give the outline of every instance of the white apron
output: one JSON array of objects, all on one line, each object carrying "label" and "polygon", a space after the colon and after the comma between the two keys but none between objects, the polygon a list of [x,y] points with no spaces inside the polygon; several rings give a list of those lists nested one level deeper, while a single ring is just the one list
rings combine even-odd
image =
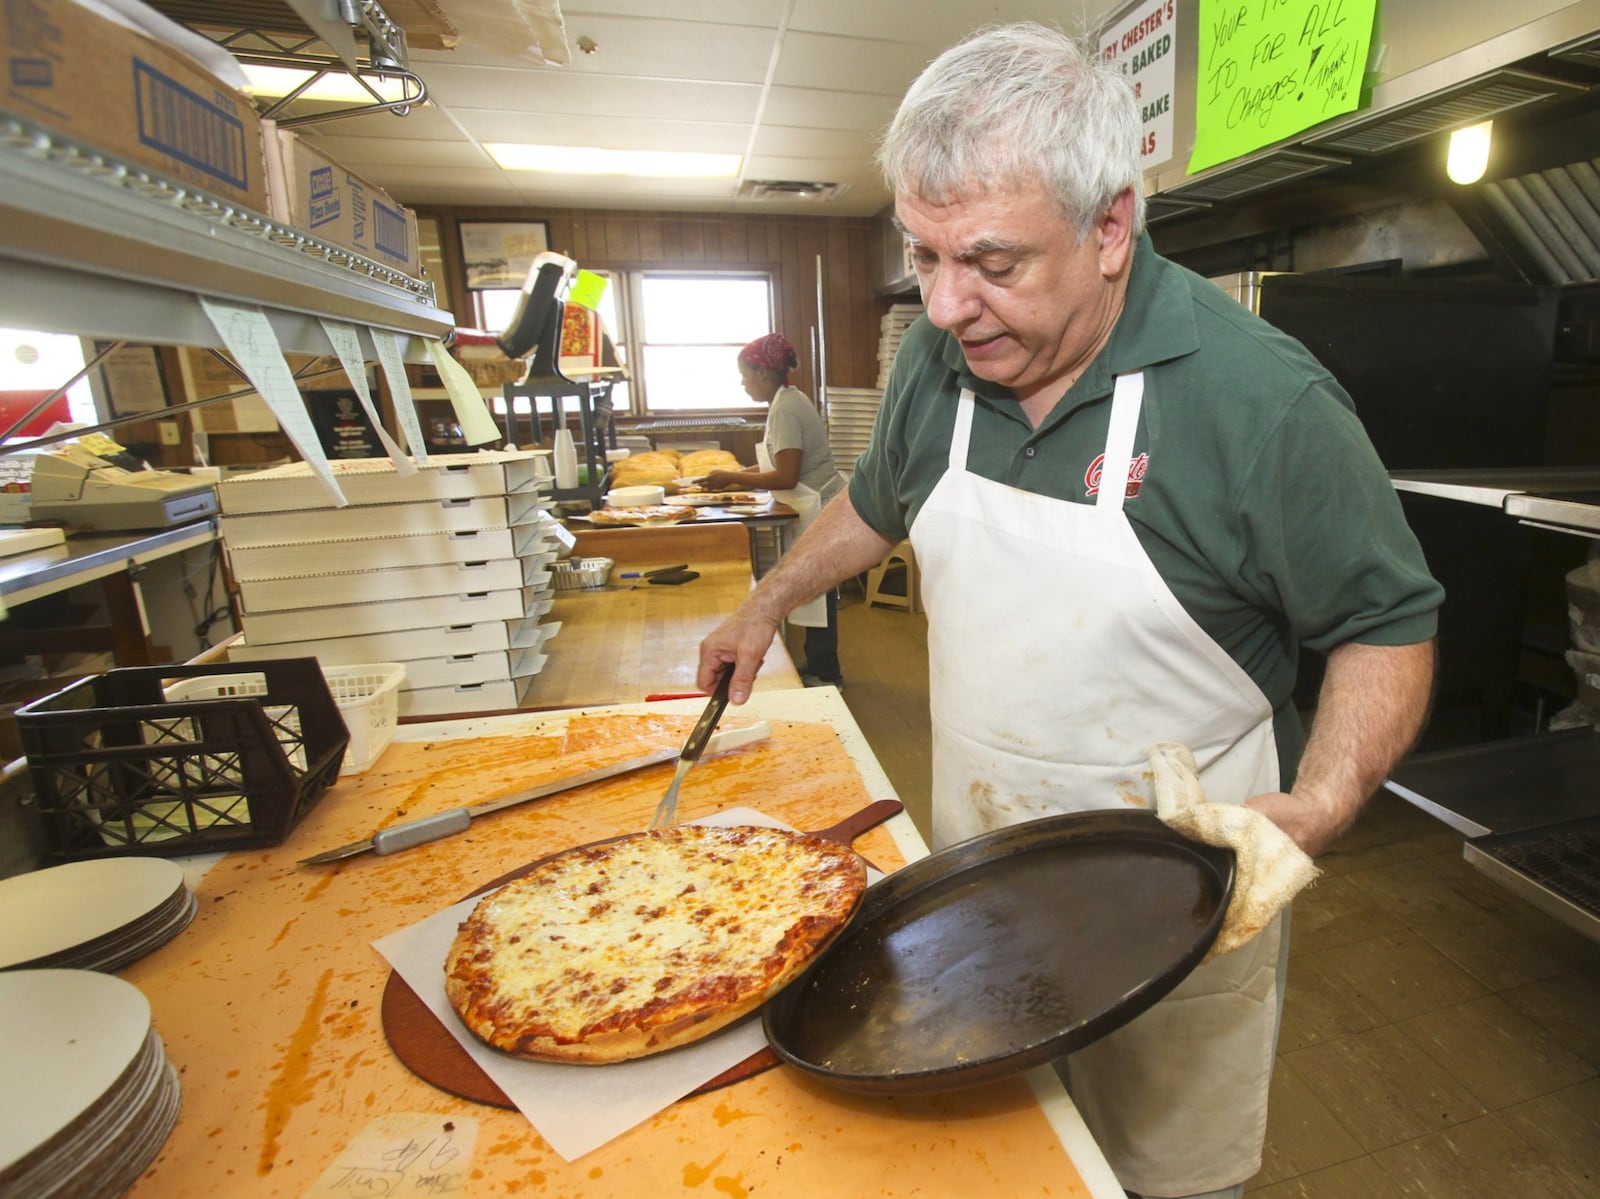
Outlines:
[{"label": "white apron", "polygon": [[[788,505],[796,511],[798,519],[790,526],[780,526],[780,543],[782,552],[786,552],[821,511],[822,503],[820,492],[806,484],[797,482],[796,487],[791,489],[776,489],[771,492],[774,500]],[[789,613],[788,622],[801,627],[822,628],[827,626],[826,592],[801,604]],[[764,472],[774,470],[773,459],[764,442],[755,446],[759,468]]]},{"label": "white apron", "polygon": [[[947,471],[910,528],[929,619],[930,701],[933,730],[933,838],[936,849],[1006,825],[1063,812],[1132,804],[1152,807],[1147,750],[1155,741],[1176,739],[1192,748],[1208,798],[1234,803],[1279,786],[1270,704],[1252,680],[1186,613],[1145,554],[1123,507],[1144,379],[1137,374],[1117,378],[1099,493],[1093,505],[1054,499],[982,478],[966,470],[975,400],[962,392]],[[1276,1032],[1281,921],[1249,945],[1198,968],[1167,999],[1123,1028],[1072,1056],[1065,1069],[1077,1104],[1124,1188],[1155,1195],[1189,1195],[1241,1183],[1258,1169]]]}]

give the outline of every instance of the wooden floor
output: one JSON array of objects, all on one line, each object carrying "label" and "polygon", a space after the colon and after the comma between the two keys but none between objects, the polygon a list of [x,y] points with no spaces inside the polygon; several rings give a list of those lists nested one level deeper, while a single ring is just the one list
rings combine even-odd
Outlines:
[{"label": "wooden floor", "polygon": [[[1295,905],[1289,982],[1263,1168],[1247,1187],[1253,1199],[1590,1199],[1600,1195],[1600,948],[1491,883],[1461,860],[1461,836],[1385,792],[1321,864],[1326,874]],[[844,698],[924,836],[928,834],[929,748],[924,617],[872,607],[847,590],[840,616]]]}]

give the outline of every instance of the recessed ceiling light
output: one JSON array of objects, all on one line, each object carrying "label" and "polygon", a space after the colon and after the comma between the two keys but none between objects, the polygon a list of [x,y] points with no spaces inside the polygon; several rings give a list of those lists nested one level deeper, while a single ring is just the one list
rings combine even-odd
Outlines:
[{"label": "recessed ceiling light", "polygon": [[732,177],[738,174],[741,164],[741,155],[703,153],[607,149],[594,147],[539,145],[511,143],[489,143],[484,147],[503,169],[553,172],[570,174],[660,177]]}]

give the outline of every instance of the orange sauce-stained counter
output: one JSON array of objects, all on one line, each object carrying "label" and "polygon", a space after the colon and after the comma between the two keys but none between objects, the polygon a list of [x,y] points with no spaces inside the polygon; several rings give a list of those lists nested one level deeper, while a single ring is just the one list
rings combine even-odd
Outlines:
[{"label": "orange sauce-stained counter", "polygon": [[[385,1039],[379,1004],[391,971],[370,942],[438,911],[518,866],[569,846],[645,827],[673,772],[668,763],[481,818],[464,833],[386,857],[363,855],[332,866],[299,867],[296,859],[363,837],[392,823],[490,799],[536,783],[683,742],[694,715],[616,712],[523,714],[520,736],[433,736],[442,723],[407,730],[367,773],[339,781],[278,848],[225,855],[199,878],[197,918],[179,937],[122,972],[149,997],[168,1057],[182,1073],[182,1112],[159,1158],[129,1192],[138,1199],[399,1194],[521,1195],[592,1199],[679,1195],[717,1199],[840,1196],[1087,1196],[1091,1193],[1026,1081],[1019,1079],[945,1095],[893,1099],[847,1094],[783,1066],[679,1103],[574,1162],[562,1161],[520,1113],[461,1100],[418,1079],[396,1058]],[[833,726],[774,718],[771,740],[705,759],[685,778],[679,819],[695,819],[732,806],[752,807],[798,828],[826,828],[875,799]],[[855,842],[859,851],[885,871],[905,863],[895,836],[880,826]],[[732,726],[749,715],[736,707],[724,719]]]}]

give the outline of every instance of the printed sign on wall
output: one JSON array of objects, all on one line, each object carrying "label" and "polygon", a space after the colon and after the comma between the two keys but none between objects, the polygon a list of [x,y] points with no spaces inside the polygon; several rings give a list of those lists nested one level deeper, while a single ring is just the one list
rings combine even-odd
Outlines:
[{"label": "printed sign on wall", "polygon": [[1188,170],[1197,171],[1263,147],[1357,108],[1372,36],[1376,0],[1201,0],[1197,66],[1196,137]]},{"label": "printed sign on wall", "polygon": [[1141,167],[1148,171],[1173,157],[1173,111],[1177,38],[1176,0],[1144,0],[1103,33],[1099,41],[1102,59],[1116,62],[1133,86],[1142,113]]}]

